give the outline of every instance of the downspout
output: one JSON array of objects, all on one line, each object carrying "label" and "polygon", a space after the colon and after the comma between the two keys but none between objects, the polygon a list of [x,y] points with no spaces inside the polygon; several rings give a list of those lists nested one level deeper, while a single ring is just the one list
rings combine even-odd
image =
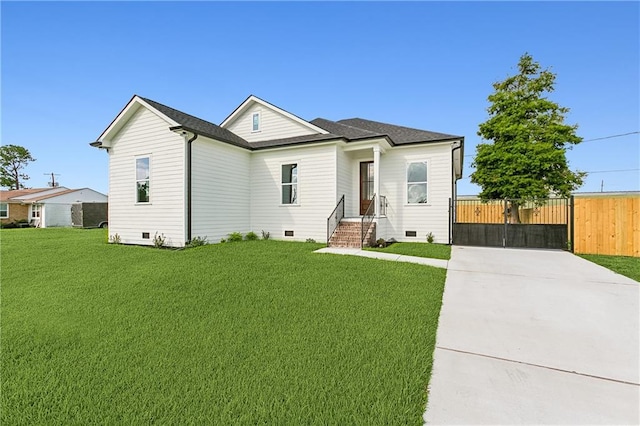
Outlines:
[{"label": "downspout", "polygon": [[[453,225],[455,221],[457,202],[457,181],[462,177],[463,167],[463,158],[464,153],[463,149],[464,139],[463,139],[455,143],[451,151],[451,157],[452,173],[453,177],[452,182],[452,195],[450,211],[449,230],[449,244],[453,244]],[[460,177],[457,176],[455,170],[455,151],[460,150]]]},{"label": "downspout", "polygon": [[194,133],[192,138],[187,140],[187,243],[191,241],[192,237],[192,142],[196,140],[199,134]]}]

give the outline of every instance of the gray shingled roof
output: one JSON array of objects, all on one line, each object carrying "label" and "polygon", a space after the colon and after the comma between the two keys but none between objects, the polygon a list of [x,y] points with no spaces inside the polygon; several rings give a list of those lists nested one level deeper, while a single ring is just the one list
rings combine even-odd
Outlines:
[{"label": "gray shingled roof", "polygon": [[394,145],[400,145],[423,142],[431,142],[457,139],[461,139],[461,136],[447,134],[400,126],[358,118],[340,120],[336,123],[371,132],[381,135],[387,135],[393,141]]},{"label": "gray shingled roof", "polygon": [[261,149],[279,146],[283,146],[307,143],[316,142],[320,142],[330,140],[343,139],[343,137],[339,135],[328,133],[330,134],[318,134],[306,135],[294,137],[261,141],[249,142],[254,149]]},{"label": "gray shingled roof", "polygon": [[180,126],[186,130],[191,130],[199,134],[219,140],[248,149],[252,149],[252,145],[242,138],[234,133],[226,129],[214,124],[196,117],[167,106],[146,98],[139,97],[173,120],[180,124]]},{"label": "gray shingled roof", "polygon": [[340,123],[321,118],[317,118],[309,122],[333,134],[339,135],[351,140],[373,137],[385,136],[382,134]]},{"label": "gray shingled roof", "polygon": [[376,137],[388,137],[394,146],[407,144],[461,139],[463,137],[428,131],[357,118],[334,121],[321,118],[313,119],[310,123],[329,132],[329,134],[314,134],[295,137],[253,142],[249,142],[227,129],[149,99],[140,97],[146,102],[179,124],[181,128],[244,148],[252,150],[339,139],[343,139],[347,142]]}]

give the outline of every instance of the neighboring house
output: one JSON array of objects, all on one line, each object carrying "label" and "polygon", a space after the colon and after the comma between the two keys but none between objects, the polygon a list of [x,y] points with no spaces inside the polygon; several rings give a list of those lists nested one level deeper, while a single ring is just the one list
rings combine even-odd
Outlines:
[{"label": "neighboring house", "polygon": [[72,225],[71,216],[71,204],[82,202],[107,202],[107,196],[89,188],[75,189],[70,189],[62,187],[47,188],[7,191],[2,191],[2,206],[7,205],[7,217],[2,219],[3,223],[14,222],[21,220],[26,220],[32,225],[38,227],[66,227]]},{"label": "neighboring house", "polygon": [[13,198],[51,190],[51,188],[32,188],[34,189],[4,190],[0,191],[0,223],[4,224],[30,220],[29,219],[29,205],[24,203],[19,200],[14,200]]},{"label": "neighboring house", "polygon": [[182,246],[194,237],[206,237],[214,243],[232,232],[264,231],[278,239],[326,241],[329,217],[344,195],[344,224],[362,218],[377,193],[369,213],[375,220],[375,238],[425,242],[427,233],[434,233],[437,242],[449,243],[449,201],[455,196],[456,184],[462,173],[463,137],[387,124],[358,118],[334,121],[319,118],[307,121],[251,95],[218,126],[151,100],[135,95],[91,146],[107,149],[109,156],[109,226],[111,235],[118,234],[123,243],[150,245],[155,234],[164,235],[169,246]]}]

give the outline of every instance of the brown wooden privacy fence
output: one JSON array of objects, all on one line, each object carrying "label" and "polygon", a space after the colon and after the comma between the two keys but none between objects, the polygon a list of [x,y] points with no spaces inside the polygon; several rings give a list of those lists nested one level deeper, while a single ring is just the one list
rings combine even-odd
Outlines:
[{"label": "brown wooden privacy fence", "polygon": [[590,254],[617,255],[640,257],[640,193],[591,194],[577,195],[574,198],[574,249],[575,253]]},{"label": "brown wooden privacy fence", "polygon": [[[571,248],[575,253],[631,256],[640,257],[640,192],[621,192],[619,193],[593,193],[576,194],[568,204],[565,199],[549,199],[545,205],[539,206],[525,203],[520,206],[520,223],[525,224],[568,224],[567,230]],[[477,199],[462,199],[456,201],[455,219],[456,223],[471,223],[500,224],[505,222],[505,200],[498,200],[482,203]]]}]

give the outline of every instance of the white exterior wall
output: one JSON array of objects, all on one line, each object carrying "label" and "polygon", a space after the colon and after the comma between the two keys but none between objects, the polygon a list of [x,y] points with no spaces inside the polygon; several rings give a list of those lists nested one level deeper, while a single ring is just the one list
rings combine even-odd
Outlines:
[{"label": "white exterior wall", "polygon": [[[231,123],[225,127],[232,132],[250,142],[284,138],[314,134],[318,133],[308,127],[259,104],[255,103]],[[252,132],[252,117],[255,112],[260,112],[260,131],[256,132]]]},{"label": "white exterior wall", "polygon": [[48,204],[43,204],[41,212],[41,227],[72,227],[71,216],[71,204],[50,203]]},{"label": "white exterior wall", "polygon": [[[449,199],[452,195],[451,143],[442,143],[416,146],[395,147],[381,155],[380,173],[381,177],[381,194],[386,196],[388,201],[387,214],[387,219],[381,223],[377,238],[394,238],[398,241],[409,242],[426,242],[426,235],[430,232],[434,233],[436,243],[449,244]],[[407,179],[406,174],[408,162],[426,160],[428,163],[427,175],[428,181],[427,189],[428,203],[424,204],[407,204]],[[405,231],[417,231],[417,237],[405,237]]]},{"label": "white exterior wall", "polygon": [[[251,158],[251,229],[259,235],[262,230],[269,232],[273,239],[304,241],[310,237],[320,243],[326,240],[326,221],[336,203],[336,145],[332,144],[294,147],[283,150],[254,151]],[[298,205],[281,205],[281,165],[298,163]],[[284,237],[285,229],[294,231],[294,237]]]},{"label": "white exterior wall", "polygon": [[[123,243],[131,244],[152,245],[155,233],[164,234],[168,246],[183,246],[185,242],[185,163],[186,142],[183,137],[168,130],[169,124],[148,109],[141,107],[112,139],[109,155],[109,235],[119,234]],[[136,158],[141,156],[150,156],[150,203],[136,204]],[[142,232],[150,233],[149,239],[142,239]]]},{"label": "white exterior wall", "polygon": [[207,237],[208,242],[215,243],[228,236],[232,232],[240,232],[244,234],[250,230],[250,157],[251,153],[247,150],[200,136],[192,144],[192,237]]},{"label": "white exterior wall", "polygon": [[340,146],[338,146],[336,152],[337,178],[337,187],[336,200],[334,204],[337,204],[341,196],[345,195],[345,217],[353,216],[352,212],[354,203],[350,197],[352,196],[352,161],[349,154],[344,152]]}]

